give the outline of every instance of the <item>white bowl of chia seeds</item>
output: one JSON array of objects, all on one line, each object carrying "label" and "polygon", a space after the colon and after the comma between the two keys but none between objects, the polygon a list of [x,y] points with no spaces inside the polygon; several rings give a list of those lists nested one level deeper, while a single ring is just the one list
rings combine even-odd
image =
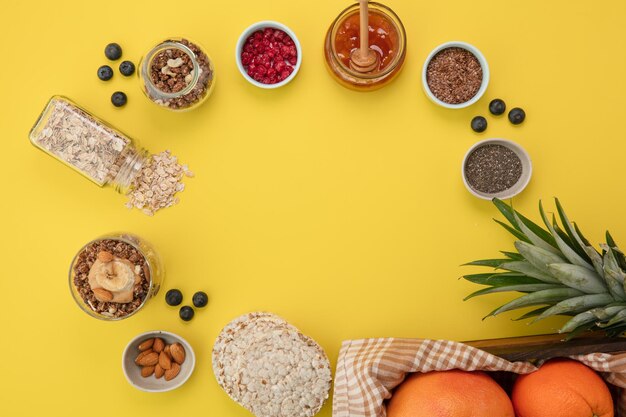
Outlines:
[{"label": "white bowl of chia seeds", "polygon": [[433,49],[426,59],[422,71],[422,83],[425,94],[433,102],[445,108],[458,109],[467,107],[478,101],[484,94],[487,88],[490,76],[488,64],[483,54],[474,46],[464,42],[456,41],[450,41],[442,44]]},{"label": "white bowl of chia seeds", "polygon": [[465,186],[470,193],[479,198],[489,200],[494,198],[503,199],[509,199],[520,193],[529,183],[532,173],[532,165],[528,153],[517,143],[505,139],[494,138],[476,142],[466,153],[463,159],[461,175]]}]

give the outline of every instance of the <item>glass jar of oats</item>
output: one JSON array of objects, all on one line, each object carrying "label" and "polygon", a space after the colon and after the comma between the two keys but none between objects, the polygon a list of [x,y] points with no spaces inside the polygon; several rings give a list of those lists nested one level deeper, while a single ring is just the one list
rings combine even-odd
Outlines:
[{"label": "glass jar of oats", "polygon": [[127,194],[132,183],[148,160],[149,154],[145,149],[138,147],[135,141],[65,97],[53,95],[30,132],[29,137],[33,145],[77,171],[100,186],[110,185],[122,194]]}]

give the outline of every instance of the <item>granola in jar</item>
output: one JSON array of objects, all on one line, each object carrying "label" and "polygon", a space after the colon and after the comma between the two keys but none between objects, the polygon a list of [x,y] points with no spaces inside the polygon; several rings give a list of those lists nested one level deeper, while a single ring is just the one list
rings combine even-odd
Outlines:
[{"label": "granola in jar", "polygon": [[163,271],[158,256],[149,244],[135,236],[117,234],[97,239],[85,245],[75,257],[70,270],[70,285],[75,299],[81,308],[93,316],[107,320],[117,320],[130,316],[140,309],[150,297],[154,296],[159,290]]},{"label": "granola in jar", "polygon": [[211,93],[214,86],[214,69],[212,61],[200,46],[196,43],[183,38],[169,39],[160,43],[149,51],[143,59],[139,66],[139,75],[142,85],[142,89],[150,100],[159,105],[175,111],[180,111],[194,108],[201,104]]}]

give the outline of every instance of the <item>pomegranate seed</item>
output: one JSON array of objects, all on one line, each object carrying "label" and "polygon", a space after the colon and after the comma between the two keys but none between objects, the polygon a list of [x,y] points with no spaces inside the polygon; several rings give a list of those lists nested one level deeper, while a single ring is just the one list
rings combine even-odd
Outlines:
[{"label": "pomegranate seed", "polygon": [[287,70],[283,70],[280,74],[280,79],[282,80],[286,78],[290,75],[290,72]]},{"label": "pomegranate seed", "polygon": [[276,71],[274,68],[269,68],[267,71],[267,76],[271,78],[271,77],[275,76],[277,72]]},{"label": "pomegranate seed", "polygon": [[277,40],[282,40],[284,38],[285,34],[285,32],[281,30],[275,30],[274,33],[274,38],[279,39]]},{"label": "pomegranate seed", "polygon": [[256,31],[253,35],[254,40],[261,40],[263,37],[263,33],[260,31]]},{"label": "pomegranate seed", "polygon": [[248,52],[243,52],[242,55],[241,60],[243,65],[249,65],[252,61],[252,54]]},{"label": "pomegranate seed", "polygon": [[262,76],[266,74],[267,72],[267,68],[264,66],[261,65],[257,67],[256,73],[261,75]]},{"label": "pomegranate seed", "polygon": [[270,84],[271,82],[269,77],[266,77],[262,79],[262,83],[265,84]]},{"label": "pomegranate seed", "polygon": [[274,67],[277,72],[281,72],[286,66],[285,62],[283,60],[279,60],[275,65]]},{"label": "pomegranate seed", "polygon": [[292,65],[296,65],[297,63],[297,58],[295,56],[288,58],[288,62]]}]

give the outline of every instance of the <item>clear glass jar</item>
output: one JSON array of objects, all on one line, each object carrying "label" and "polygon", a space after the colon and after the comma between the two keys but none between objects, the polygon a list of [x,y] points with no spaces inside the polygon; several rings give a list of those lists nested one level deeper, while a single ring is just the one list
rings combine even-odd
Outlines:
[{"label": "clear glass jar", "polygon": [[101,187],[109,185],[122,194],[126,194],[137,176],[148,159],[148,151],[137,146],[135,141],[64,96],[53,96],[45,107],[29,134],[30,141],[35,146],[83,175]]},{"label": "clear glass jar", "polygon": [[196,43],[183,38],[170,38],[156,45],[140,60],[138,74],[144,94],[154,103],[173,111],[182,111],[194,109],[203,103],[212,93],[215,83],[215,72],[213,63],[204,50]]},{"label": "clear glass jar", "polygon": [[[71,294],[80,308],[92,317],[108,321],[118,321],[129,317],[141,310],[150,299],[156,296],[162,284],[164,276],[164,268],[158,254],[147,241],[133,234],[117,232],[104,235],[93,240],[84,245],[77,253],[72,260],[69,272],[69,283]],[[98,258],[98,254],[103,248],[120,259],[126,259],[135,265],[135,272],[142,278],[139,283],[134,284],[132,301],[123,304],[110,301],[101,301],[96,299],[89,282],[90,269]]]},{"label": "clear glass jar", "polygon": [[[343,10],[332,23],[327,32],[324,47],[324,54],[327,67],[333,76],[343,85],[352,89],[362,91],[378,89],[392,81],[401,71],[406,55],[406,33],[403,25],[399,18],[390,8],[375,2],[369,2],[369,25],[370,47],[379,54],[381,64],[373,71],[366,73],[358,72],[352,69],[349,64],[350,54],[340,49],[346,45],[337,45],[342,35],[354,50],[358,46],[359,40],[359,4],[357,3]],[[385,33],[388,37],[381,39],[389,42],[388,48],[385,52],[373,42],[373,38],[380,35],[377,22],[388,27]],[[348,30],[353,32],[349,35],[342,33]]]}]

